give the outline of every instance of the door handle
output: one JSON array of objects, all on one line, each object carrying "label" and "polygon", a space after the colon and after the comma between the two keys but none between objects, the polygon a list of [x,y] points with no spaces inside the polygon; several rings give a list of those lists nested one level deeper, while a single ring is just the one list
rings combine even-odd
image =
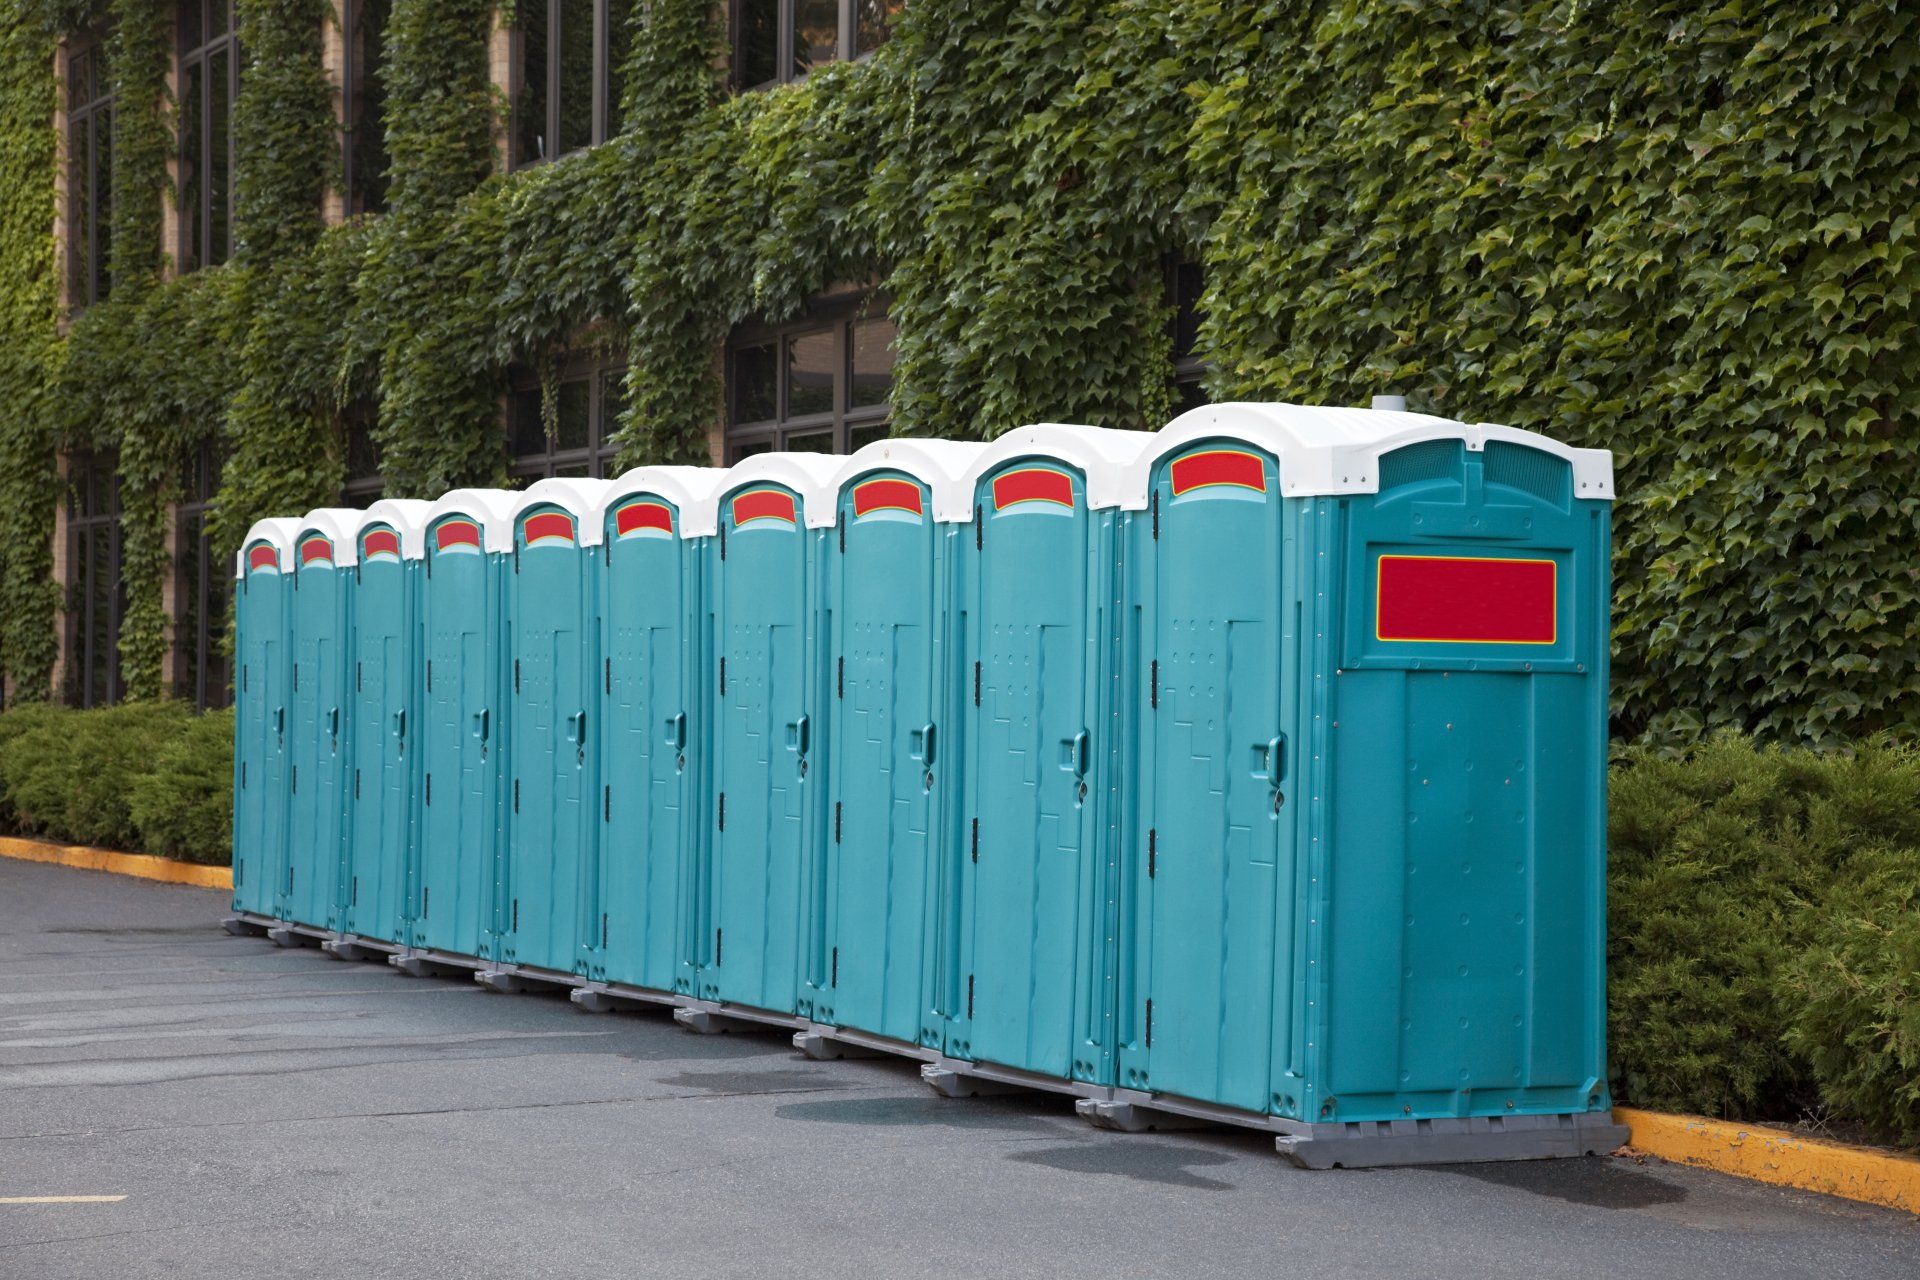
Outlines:
[{"label": "door handle", "polygon": [[404,755],[406,726],[406,711],[403,707],[393,713],[394,728],[392,732],[397,744],[397,754]]},{"label": "door handle", "polygon": [[1089,741],[1089,732],[1083,728],[1071,738],[1061,740],[1062,752],[1062,769],[1072,773],[1077,779],[1084,780],[1088,771]]},{"label": "door handle", "polygon": [[807,754],[809,743],[809,718],[803,714],[794,722],[787,724],[787,749],[803,757]]},{"label": "door handle", "polygon": [[328,710],[329,736],[337,740],[339,734],[339,707],[333,707]]},{"label": "door handle", "polygon": [[936,740],[936,726],[931,722],[910,734],[910,759],[929,767],[935,762]]},{"label": "door handle", "polygon": [[664,742],[677,751],[684,749],[686,738],[686,714],[682,712],[668,718],[664,723]]},{"label": "door handle", "polygon": [[1285,779],[1287,767],[1286,752],[1286,738],[1284,734],[1277,734],[1261,746],[1254,747],[1260,760],[1256,773],[1276,785]]},{"label": "door handle", "polygon": [[285,706],[275,707],[274,715],[276,736],[283,739],[285,731]]},{"label": "door handle", "polygon": [[473,714],[473,736],[484,743],[488,740],[489,732],[490,708]]}]

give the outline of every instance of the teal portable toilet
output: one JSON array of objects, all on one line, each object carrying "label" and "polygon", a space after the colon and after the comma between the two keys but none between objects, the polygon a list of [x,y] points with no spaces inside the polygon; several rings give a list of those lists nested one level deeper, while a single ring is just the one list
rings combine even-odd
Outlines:
[{"label": "teal portable toilet", "polygon": [[595,725],[602,763],[598,875],[593,888],[602,942],[589,970],[590,983],[572,994],[582,1007],[606,1008],[615,996],[644,1000],[693,995],[691,902],[705,772],[692,727],[706,704],[695,674],[705,669],[697,646],[704,643],[699,624],[700,574],[704,543],[686,535],[686,516],[697,507],[710,510],[726,472],[716,468],[665,466],[629,470],[602,493],[585,522],[598,531],[601,702]]},{"label": "teal portable toilet", "polygon": [[1080,1092],[1112,1084],[1111,940],[1117,878],[1113,862],[1114,798],[1124,788],[1116,770],[1123,736],[1108,667],[1116,640],[1121,478],[1151,436],[1086,427],[1045,425],[1019,429],[994,441],[968,468],[966,521],[953,556],[950,675],[958,686],[958,734],[950,752],[963,774],[945,851],[955,880],[936,996],[945,1029],[944,1057],[924,1067],[925,1079],[942,1092],[969,1092],[975,1079],[992,1078]]},{"label": "teal portable toilet", "polygon": [[358,561],[354,533],[362,513],[346,509],[320,509],[307,513],[296,530],[290,611],[293,649],[288,721],[289,816],[287,826],[287,875],[282,889],[283,919],[298,932],[323,936],[336,932],[341,924],[348,798],[351,784],[347,704],[351,691],[353,571]]},{"label": "teal portable toilet", "polygon": [[249,529],[235,560],[236,674],[232,863],[234,916],[226,922],[231,933],[257,931],[277,919],[286,869],[287,772],[286,712],[291,645],[288,611],[295,518],[274,518],[258,521]]},{"label": "teal portable toilet", "polygon": [[886,439],[848,457],[832,485],[836,535],[821,572],[826,659],[831,670],[831,696],[820,700],[825,710],[829,834],[822,844],[824,916],[808,925],[825,938],[826,974],[809,989],[813,1027],[796,1035],[795,1045],[815,1057],[839,1056],[849,1043],[921,1056],[944,1047],[944,1031],[935,996],[943,815],[947,795],[959,777],[948,751],[946,598],[952,544],[967,530],[973,493],[962,477],[987,446],[938,440]]},{"label": "teal portable toilet", "polygon": [[1521,431],[1392,411],[1228,404],[1199,409],[1170,424],[1128,471],[1128,718],[1136,728],[1131,808],[1124,821],[1117,1090],[1078,1104],[1097,1121],[1136,1128],[1160,1111],[1264,1125],[1294,1160],[1315,1167],[1544,1156],[1609,1150],[1626,1136],[1610,1119],[1604,1053],[1604,795],[1607,755],[1610,456]]},{"label": "teal portable toilet", "polygon": [[410,748],[421,724],[418,706],[421,660],[416,592],[424,555],[424,523],[430,503],[411,500],[381,500],[364,512],[354,533],[352,674],[347,735],[351,750],[343,936],[324,945],[341,958],[358,958],[369,950],[392,952],[410,941],[407,906],[413,866],[414,765],[419,753]]},{"label": "teal portable toilet", "polygon": [[708,727],[713,811],[697,880],[696,1004],[676,1010],[676,1017],[694,1029],[712,1029],[721,1013],[790,1025],[805,1021],[799,1002],[803,976],[824,982],[825,953],[817,938],[802,937],[804,922],[820,918],[824,891],[817,862],[820,818],[817,730],[821,721],[817,610],[820,558],[831,534],[832,503],[817,494],[832,481],[838,461],[822,455],[780,453],[755,456],[730,469],[723,493],[688,512],[687,537],[706,536],[704,628],[711,638]]},{"label": "teal portable toilet", "polygon": [[503,576],[514,548],[513,508],[517,495],[502,490],[454,490],[433,503],[425,516],[425,546],[418,594],[423,655],[419,737],[418,878],[409,914],[413,924],[410,948],[393,958],[396,965],[415,974],[446,963],[476,968],[493,958],[499,922],[496,916],[499,842],[505,586]]},{"label": "teal portable toilet", "polygon": [[597,733],[602,686],[594,585],[600,532],[586,521],[608,481],[584,479],[545,479],[521,494],[512,513],[513,546],[504,575],[508,695],[505,717],[505,836],[501,861],[501,968],[481,974],[482,981],[505,990],[517,986],[516,975],[570,979],[584,974],[600,943],[600,914],[590,899],[595,876],[595,843],[601,823]]}]

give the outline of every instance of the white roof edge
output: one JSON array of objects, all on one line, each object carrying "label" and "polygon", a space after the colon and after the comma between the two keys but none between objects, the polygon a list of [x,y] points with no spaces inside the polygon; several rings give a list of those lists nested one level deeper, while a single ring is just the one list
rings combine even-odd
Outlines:
[{"label": "white roof edge", "polygon": [[364,515],[361,510],[350,508],[318,508],[309,511],[299,519],[293,539],[296,570],[298,566],[297,549],[301,538],[309,531],[323,532],[335,546],[332,562],[338,568],[352,567],[358,564],[358,531]]},{"label": "white roof edge", "polygon": [[518,495],[511,514],[511,522],[516,528],[525,512],[539,506],[560,506],[575,517],[578,546],[598,546],[602,541],[597,525],[589,526],[589,518],[612,483],[608,480],[571,477],[554,477],[540,480]]},{"label": "white roof edge", "polygon": [[830,484],[843,459],[823,454],[779,452],[755,455],[725,470],[720,484],[709,494],[692,499],[682,513],[683,537],[713,536],[718,530],[720,502],[731,492],[752,482],[773,482],[786,486],[800,496],[806,528],[830,527],[835,519],[834,503],[820,501],[819,492]]},{"label": "white roof edge", "polygon": [[893,469],[916,477],[931,490],[935,520],[953,522],[971,519],[972,489],[963,482],[969,466],[990,446],[982,443],[908,437],[891,437],[870,443],[843,459],[833,479],[818,495],[820,503],[837,516],[841,492],[851,483],[870,472]]},{"label": "white roof edge", "polygon": [[684,465],[653,465],[633,468],[611,481],[599,497],[589,515],[596,530],[596,539],[604,539],[607,512],[624,499],[641,493],[658,496],[672,503],[680,513],[680,536],[707,536],[688,532],[689,510],[700,503],[714,501],[728,474],[727,469]]},{"label": "white roof edge", "polygon": [[413,499],[380,499],[366,510],[355,533],[356,549],[359,539],[371,525],[387,524],[399,533],[402,559],[419,559],[424,557],[426,517],[431,505],[423,500]]},{"label": "white roof edge", "polygon": [[964,509],[942,519],[970,521],[973,515],[972,497],[982,477],[1007,461],[1030,456],[1056,459],[1073,465],[1085,475],[1087,498],[1090,509],[1113,507],[1144,510],[1147,500],[1143,489],[1137,504],[1129,504],[1126,483],[1129,468],[1156,439],[1156,434],[1072,424],[1045,423],[1020,427],[995,438],[974,459],[961,478],[961,490],[967,495]]},{"label": "white roof edge", "polygon": [[1155,435],[1152,447],[1138,456],[1126,471],[1124,507],[1139,510],[1146,505],[1154,466],[1161,458],[1198,440],[1221,437],[1239,439],[1265,449],[1279,460],[1281,493],[1290,497],[1377,493],[1382,455],[1426,440],[1459,439],[1472,451],[1482,451],[1489,439],[1530,447],[1566,459],[1572,468],[1575,497],[1607,500],[1613,497],[1611,454],[1605,450],[1577,449],[1538,433],[1494,424],[1468,424],[1450,419],[1408,412],[1281,403],[1226,403],[1199,407],[1179,417]]},{"label": "white roof edge", "polygon": [[275,548],[279,572],[290,572],[291,567],[293,539],[301,521],[293,517],[269,517],[255,521],[248,529],[235,556],[235,580],[246,577],[246,549],[256,542],[265,540]]},{"label": "white roof edge", "polygon": [[511,491],[496,489],[463,488],[450,491],[432,502],[422,522],[423,531],[447,515],[463,515],[477,521],[483,528],[484,550],[491,553],[508,554],[513,548],[514,505],[519,495]]}]

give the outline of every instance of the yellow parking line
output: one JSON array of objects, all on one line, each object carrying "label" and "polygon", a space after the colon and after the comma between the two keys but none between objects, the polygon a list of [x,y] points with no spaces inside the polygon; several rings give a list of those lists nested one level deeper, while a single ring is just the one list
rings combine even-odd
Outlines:
[{"label": "yellow parking line", "polygon": [[1667,1160],[1728,1173],[1776,1185],[1789,1186],[1920,1213],[1920,1160],[1841,1143],[1807,1138],[1780,1128],[1616,1107],[1615,1120],[1629,1126],[1631,1147]]},{"label": "yellow parking line", "polygon": [[76,1204],[115,1203],[126,1200],[126,1195],[79,1195],[77,1196],[50,1196],[0,1197],[0,1205]]}]

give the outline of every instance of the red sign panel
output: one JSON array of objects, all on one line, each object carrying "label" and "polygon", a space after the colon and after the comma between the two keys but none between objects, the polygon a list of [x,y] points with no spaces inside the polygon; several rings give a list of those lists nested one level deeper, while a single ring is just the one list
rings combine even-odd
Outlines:
[{"label": "red sign panel", "polygon": [[279,563],[277,553],[270,544],[255,544],[249,551],[247,561],[249,572],[264,569],[278,569]]},{"label": "red sign panel", "polygon": [[898,479],[875,479],[858,484],[853,491],[855,518],[880,510],[897,510],[923,515],[922,495],[918,484]]},{"label": "red sign panel", "polygon": [[796,523],[795,501],[792,495],[778,490],[759,490],[742,494],[734,498],[732,504],[734,522],[737,527],[762,519],[778,520],[790,524]]},{"label": "red sign panel", "polygon": [[526,545],[531,546],[542,542],[559,541],[571,544],[574,540],[574,522],[570,516],[559,512],[543,512],[529,516],[525,521],[523,527]]},{"label": "red sign panel", "polygon": [[435,532],[437,550],[444,551],[459,547],[471,547],[477,551],[480,547],[480,530],[474,522],[463,520],[450,520],[438,526]]},{"label": "red sign panel", "polygon": [[302,566],[316,562],[333,563],[333,548],[330,540],[323,536],[316,535],[307,538],[301,542],[299,549],[299,561]]},{"label": "red sign panel", "polygon": [[631,503],[618,509],[616,513],[616,536],[624,536],[644,530],[655,530],[672,533],[672,514],[670,508],[660,503],[643,501]]},{"label": "red sign panel", "polygon": [[1557,566],[1553,560],[1399,555],[1381,555],[1378,566],[1376,636],[1383,641],[1451,643],[1553,644],[1557,633]]},{"label": "red sign panel", "polygon": [[1188,455],[1177,460],[1171,466],[1171,483],[1173,495],[1178,497],[1195,490],[1218,486],[1238,487],[1264,493],[1266,486],[1264,461],[1256,454],[1235,450],[1207,450]]},{"label": "red sign panel", "polygon": [[362,554],[364,558],[371,558],[383,555],[388,555],[398,558],[400,549],[398,534],[392,530],[381,529],[367,532],[362,541]]},{"label": "red sign panel", "polygon": [[1037,502],[1056,504],[1071,508],[1074,504],[1072,478],[1064,472],[1043,468],[1025,468],[1001,474],[993,483],[994,510],[999,511],[1022,503]]}]

